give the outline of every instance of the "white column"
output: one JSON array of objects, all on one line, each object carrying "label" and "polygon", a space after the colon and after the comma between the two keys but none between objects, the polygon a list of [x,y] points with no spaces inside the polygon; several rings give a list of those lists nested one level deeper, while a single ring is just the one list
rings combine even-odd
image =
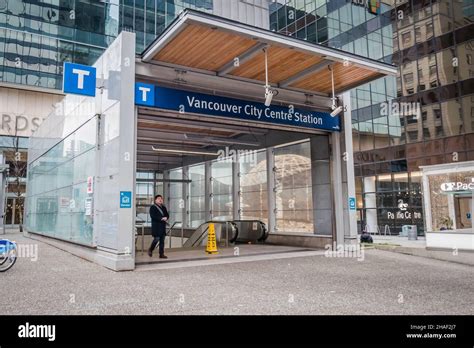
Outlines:
[{"label": "white column", "polygon": [[344,203],[342,187],[341,148],[340,140],[341,136],[339,132],[333,132],[331,139],[332,144],[331,163],[332,180],[334,199],[334,222],[333,227],[336,231],[336,238],[335,242],[338,244],[344,244],[345,240],[344,235],[345,235],[344,231],[345,227],[344,218]]},{"label": "white column", "polygon": [[348,207],[348,221],[345,233],[345,244],[357,243],[357,214],[356,205],[352,211],[349,206],[349,199],[353,198],[355,200],[356,196],[355,187],[354,162],[353,155],[352,123],[351,114],[351,107],[350,92],[345,92],[342,97],[345,109],[343,117],[344,121],[344,128],[345,152],[343,158],[345,159],[346,163],[347,192],[346,203]]},{"label": "white column", "polygon": [[423,212],[425,224],[425,228],[426,232],[432,232],[433,230],[432,222],[431,203],[431,192],[430,190],[428,176],[423,172],[422,178],[423,188],[423,206],[424,210]]}]

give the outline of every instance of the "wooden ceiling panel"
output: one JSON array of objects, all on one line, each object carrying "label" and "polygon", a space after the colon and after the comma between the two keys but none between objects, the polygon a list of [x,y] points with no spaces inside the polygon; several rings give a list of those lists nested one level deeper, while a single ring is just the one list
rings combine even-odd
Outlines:
[{"label": "wooden ceiling panel", "polygon": [[[300,72],[321,61],[321,57],[314,56],[297,51],[293,49],[271,46],[268,50],[268,59],[269,81],[272,83],[278,83]],[[230,74],[236,76],[256,80],[265,81],[265,61],[263,50],[262,52],[240,66],[231,72]]]},{"label": "wooden ceiling panel", "polygon": [[[357,66],[345,66],[341,63],[334,64],[334,83],[336,92],[348,89],[348,86],[354,85],[359,85],[362,81],[371,80],[377,75],[384,76],[376,72],[372,72]],[[300,80],[290,86],[301,89],[317,91],[328,94],[332,92],[331,81],[331,74],[329,69],[325,68]]]},{"label": "wooden ceiling panel", "polygon": [[[159,50],[153,59],[159,61],[190,68],[212,71],[217,73],[236,58],[247,52],[253,53],[251,49],[266,42],[252,37],[247,36],[221,28],[190,22],[181,31]],[[268,73],[269,81],[274,84],[281,83],[303,72],[310,71],[311,67],[316,65],[326,59],[330,60],[332,58],[316,53],[311,53],[288,46],[268,42]],[[336,92],[352,88],[384,75],[369,67],[365,68],[358,65],[345,66],[341,63],[333,63]],[[263,51],[259,51],[247,60],[241,62],[240,66],[230,70],[228,77],[243,78],[260,83],[265,81],[265,60]],[[331,94],[331,75],[329,70],[325,67],[318,71],[310,73],[288,86],[305,91],[327,94]],[[282,88],[287,88],[285,83]]]},{"label": "wooden ceiling panel", "polygon": [[256,44],[256,41],[220,30],[216,30],[200,25],[189,25],[154,57],[155,60],[206,70],[216,71],[227,63],[243,53]]}]

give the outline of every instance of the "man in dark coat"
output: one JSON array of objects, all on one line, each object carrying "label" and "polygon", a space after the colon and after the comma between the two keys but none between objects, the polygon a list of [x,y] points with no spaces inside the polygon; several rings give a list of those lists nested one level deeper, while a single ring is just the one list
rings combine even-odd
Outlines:
[{"label": "man in dark coat", "polygon": [[154,200],[154,204],[150,208],[149,212],[151,217],[152,225],[152,235],[154,238],[152,243],[148,251],[148,254],[151,258],[153,251],[158,243],[159,241],[159,257],[165,259],[168,257],[164,255],[164,248],[166,233],[166,225],[169,218],[168,212],[166,208],[163,204],[163,197],[160,195],[156,195]]}]

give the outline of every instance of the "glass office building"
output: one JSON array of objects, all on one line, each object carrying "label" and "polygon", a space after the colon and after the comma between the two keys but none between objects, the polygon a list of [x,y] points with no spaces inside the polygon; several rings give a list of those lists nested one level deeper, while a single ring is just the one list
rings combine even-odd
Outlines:
[{"label": "glass office building", "polygon": [[140,52],[155,39],[183,8],[194,8],[203,11],[212,11],[212,0],[116,0],[94,1],[61,0],[39,1],[12,0],[0,0],[0,82],[56,89],[62,89],[62,69],[64,61],[70,61],[91,66],[114,39],[122,30],[135,32],[137,40],[136,51]]},{"label": "glass office building", "polygon": [[399,78],[384,78],[351,91],[351,99],[359,229],[374,232],[398,234],[404,225],[416,225],[420,234],[425,230],[422,206],[422,191],[420,166],[434,164],[474,160],[473,50],[474,43],[472,39],[474,4],[473,0],[437,0],[369,1],[368,6],[345,0],[315,0],[311,1],[287,1],[283,4],[273,4],[271,11],[271,29],[293,36],[399,65]]}]

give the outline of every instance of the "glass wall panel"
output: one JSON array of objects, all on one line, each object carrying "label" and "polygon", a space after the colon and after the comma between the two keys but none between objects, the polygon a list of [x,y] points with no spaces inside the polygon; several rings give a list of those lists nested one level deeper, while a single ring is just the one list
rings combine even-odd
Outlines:
[{"label": "glass wall panel", "polygon": [[77,243],[89,245],[93,244],[92,217],[86,208],[92,201],[92,194],[87,193],[87,183],[88,177],[93,177],[95,170],[95,155],[97,119],[92,118],[73,133],[61,141],[47,152],[29,164],[28,187],[28,195],[29,215],[27,221],[27,226],[30,231]]},{"label": "glass wall panel", "polygon": [[239,175],[240,181],[240,219],[258,219],[268,224],[268,201],[267,180],[268,176],[267,169],[266,150],[263,151],[251,152],[239,157],[239,165],[240,171]]},{"label": "glass wall panel", "polygon": [[159,194],[163,195],[162,182],[159,183],[162,186],[158,189],[154,186],[155,180],[154,175],[155,177],[155,172],[136,172],[136,189],[135,193],[136,201],[136,222],[139,224],[151,225],[151,221],[149,213],[149,207],[153,204],[155,195]]},{"label": "glass wall panel", "polygon": [[276,224],[276,230],[279,232],[290,232],[313,233],[314,229],[313,222],[312,191],[310,142],[306,141],[301,143],[280,147],[274,149],[275,174]]},{"label": "glass wall panel", "polygon": [[[168,209],[170,217],[169,222],[171,225],[175,222],[183,222],[185,214],[185,202],[183,192],[184,184],[182,181],[184,177],[182,168],[178,168],[169,171],[169,179],[171,180],[168,185]],[[172,180],[181,180],[177,182],[172,182]]]},{"label": "glass wall panel", "polygon": [[224,158],[211,162],[211,200],[212,220],[230,220],[233,218],[232,179],[232,158]]},{"label": "glass wall panel", "polygon": [[205,199],[206,201],[205,188],[206,183],[205,178],[205,164],[198,164],[200,165],[190,166],[188,170],[188,174],[190,182],[189,185],[188,213],[188,225],[192,228],[196,228],[200,225],[205,222],[206,218]]}]

